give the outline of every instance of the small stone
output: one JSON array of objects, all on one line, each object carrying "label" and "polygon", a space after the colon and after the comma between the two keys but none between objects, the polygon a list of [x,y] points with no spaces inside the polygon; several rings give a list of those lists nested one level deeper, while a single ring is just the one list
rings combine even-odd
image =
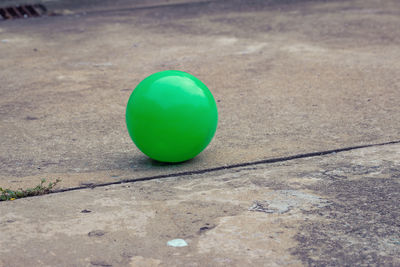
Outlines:
[{"label": "small stone", "polygon": [[80,212],[82,213],[90,213],[93,211],[85,209]]},{"label": "small stone", "polygon": [[94,230],[88,233],[89,238],[90,237],[94,237],[97,236],[97,237],[105,235],[106,232],[102,230]]},{"label": "small stone", "polygon": [[185,240],[181,239],[174,239],[167,242],[168,247],[169,246],[176,247],[183,247],[188,246],[187,242]]},{"label": "small stone", "polygon": [[110,264],[104,261],[94,260],[90,262],[92,265],[97,266],[108,267],[112,267],[112,264]]}]

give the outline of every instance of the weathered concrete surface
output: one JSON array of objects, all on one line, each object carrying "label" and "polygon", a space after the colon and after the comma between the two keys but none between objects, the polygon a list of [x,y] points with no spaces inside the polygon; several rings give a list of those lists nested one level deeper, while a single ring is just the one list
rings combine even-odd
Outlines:
[{"label": "weathered concrete surface", "polygon": [[[323,156],[264,165],[258,165],[207,174],[179,177],[73,191],[0,203],[0,266],[267,266],[400,266],[400,144],[351,151]],[[180,237],[188,243],[188,247],[176,248],[167,246],[167,241]]]},{"label": "weathered concrete surface", "polygon": [[[400,3],[394,0],[382,1],[219,1],[134,9],[138,7],[190,2],[183,0],[104,1],[97,7],[86,1],[51,1],[47,5],[67,16],[0,22],[0,186],[16,188],[35,185],[42,177],[50,179],[61,178],[63,188],[203,169],[302,153],[399,140],[400,122]],[[400,266],[400,143],[322,156],[201,174],[87,189],[0,203],[0,266],[279,266],[283,265],[342,266]],[[141,154],[130,141],[124,123],[125,104],[134,86],[148,74],[165,69],[181,69],[195,74],[209,86],[218,101],[220,123],[216,138],[200,156],[183,164],[169,165],[153,162]],[[167,241],[176,238],[185,239],[189,246],[181,248],[167,247]]]},{"label": "weathered concrete surface", "polygon": [[[194,170],[315,151],[365,144],[399,140],[400,119],[400,1],[353,1],[221,1],[180,6],[94,13],[1,22],[0,27],[0,186],[16,188],[35,184],[42,176],[49,179],[62,178],[62,187],[71,187],[86,183],[100,183],[189,170]],[[209,147],[198,158],[180,165],[164,166],[149,160],[134,147],[126,131],[124,119],[125,104],[134,86],[148,74],[165,69],[180,69],[193,73],[207,84],[218,101],[220,120],[217,135]]]}]

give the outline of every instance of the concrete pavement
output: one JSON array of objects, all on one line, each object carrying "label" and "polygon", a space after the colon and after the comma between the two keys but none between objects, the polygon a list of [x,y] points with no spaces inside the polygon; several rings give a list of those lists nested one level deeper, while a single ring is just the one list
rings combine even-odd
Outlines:
[{"label": "concrete pavement", "polygon": [[[1,91],[0,105],[2,141],[0,145],[0,178],[3,186],[17,187],[33,185],[42,177],[63,179],[62,187],[74,187],[84,184],[110,182],[175,172],[197,170],[311,152],[398,140],[400,127],[399,87],[400,67],[399,62],[400,10],[396,1],[385,1],[386,6],[372,1],[335,1],[330,3],[307,1],[279,4],[273,1],[261,2],[232,2],[218,1],[157,8],[114,11],[23,20],[5,21],[0,25]],[[217,134],[210,146],[196,159],[182,165],[162,166],[149,160],[135,148],[128,136],[124,120],[125,105],[132,90],[139,81],[151,73],[167,69],[181,69],[196,75],[208,85],[218,102],[220,119]]]},{"label": "concrete pavement", "polygon": [[[204,174],[184,176],[72,191],[0,203],[0,266],[247,266],[400,266],[400,229],[398,219],[400,215],[400,144],[362,149],[271,164],[262,164]],[[176,238],[184,239],[189,244],[185,247],[170,247],[167,242]]]},{"label": "concrete pavement", "polygon": [[[0,28],[0,187],[17,189],[36,185],[42,178],[63,180],[58,187],[67,192],[0,203],[0,266],[38,265],[43,266],[205,266],[344,265],[399,265],[399,203],[400,61],[400,4],[396,1],[171,1],[136,1],[121,1],[100,1],[96,7],[88,1],[40,1],[63,16],[3,21]],[[217,100],[220,121],[216,136],[208,148],[195,159],[181,164],[169,165],[149,160],[136,149],[129,138],[124,121],[125,105],[134,86],[148,74],[166,69],[180,69],[198,76],[210,89]],[[318,153],[287,162],[282,158],[343,148],[350,151],[316,157]],[[181,248],[167,247],[166,242],[176,238],[183,238],[189,246]],[[141,182],[135,180],[155,177],[170,177]],[[252,163],[276,159],[277,163],[259,164]],[[238,164],[249,165],[241,168],[229,168]],[[122,185],[103,186],[120,181]],[[362,149],[351,148],[372,145]]]}]

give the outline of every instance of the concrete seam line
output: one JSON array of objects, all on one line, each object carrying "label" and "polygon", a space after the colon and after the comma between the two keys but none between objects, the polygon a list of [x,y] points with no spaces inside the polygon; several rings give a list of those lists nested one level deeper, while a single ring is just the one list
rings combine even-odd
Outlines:
[{"label": "concrete seam line", "polygon": [[192,6],[201,5],[205,5],[210,4],[214,2],[217,2],[219,0],[210,0],[208,1],[200,1],[185,3],[175,3],[165,4],[153,5],[145,6],[133,7],[129,7],[113,9],[86,11],[77,12],[74,14],[100,14],[118,12],[129,12],[139,10],[155,9],[159,8],[178,7]]},{"label": "concrete seam line", "polygon": [[323,151],[307,153],[293,155],[291,156],[274,158],[250,162],[229,165],[206,169],[197,170],[193,171],[188,171],[168,174],[162,175],[151,176],[139,178],[130,179],[113,182],[99,184],[95,184],[90,186],[84,186],[61,189],[52,191],[49,194],[59,193],[78,190],[85,189],[100,187],[105,187],[105,186],[138,182],[154,180],[165,178],[179,177],[183,176],[200,174],[209,173],[217,171],[257,165],[265,164],[269,164],[288,161],[299,159],[328,155],[328,154],[344,152],[354,150],[372,147],[382,146],[394,144],[400,144],[400,140],[396,141],[392,141],[383,143],[364,145],[355,146],[342,148]]}]

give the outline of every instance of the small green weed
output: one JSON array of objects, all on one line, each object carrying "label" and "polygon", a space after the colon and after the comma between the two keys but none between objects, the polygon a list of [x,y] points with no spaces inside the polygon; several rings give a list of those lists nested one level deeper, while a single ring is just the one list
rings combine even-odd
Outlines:
[{"label": "small green weed", "polygon": [[40,184],[33,188],[24,189],[20,188],[21,189],[17,190],[4,189],[0,187],[0,201],[14,200],[18,198],[22,198],[26,197],[33,196],[41,195],[49,193],[61,180],[60,179],[56,179],[56,180],[57,181],[48,183],[48,185],[45,185],[46,181],[46,179],[42,179],[40,183]]}]

